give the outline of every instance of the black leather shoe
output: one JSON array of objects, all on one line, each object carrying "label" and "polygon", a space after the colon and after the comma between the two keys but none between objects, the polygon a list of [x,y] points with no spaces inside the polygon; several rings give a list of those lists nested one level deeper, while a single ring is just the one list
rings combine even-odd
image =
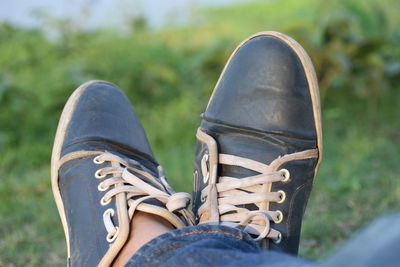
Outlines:
[{"label": "black leather shoe", "polygon": [[190,200],[190,195],[183,193],[176,193],[171,189],[162,173],[162,169],[155,160],[144,131],[129,101],[120,90],[110,83],[102,81],[92,81],[82,85],[70,97],[64,109],[58,126],[53,149],[51,170],[53,191],[66,236],[68,255],[68,264],[74,266],[109,266],[113,261],[127,240],[130,232],[130,219],[137,210],[161,216],[177,228],[192,225],[191,213],[186,209]]},{"label": "black leather shoe", "polygon": [[319,92],[315,72],[308,56],[299,44],[287,36],[274,32],[262,32],[252,36],[240,44],[231,56],[220,77],[202,118],[201,125],[197,133],[197,146],[194,175],[194,209],[198,223],[218,223],[242,228],[260,242],[262,248],[297,254],[299,242],[302,219],[317,170],[320,163],[322,150],[322,135],[320,113]]}]

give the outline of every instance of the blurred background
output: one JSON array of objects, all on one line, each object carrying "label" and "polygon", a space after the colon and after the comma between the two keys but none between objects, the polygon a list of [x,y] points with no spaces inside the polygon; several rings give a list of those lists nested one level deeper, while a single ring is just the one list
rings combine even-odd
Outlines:
[{"label": "blurred background", "polygon": [[51,192],[49,165],[53,138],[61,111],[69,95],[82,83],[92,79],[108,80],[120,86],[132,101],[141,119],[159,161],[165,168],[172,184],[178,190],[191,191],[192,167],[196,129],[215,83],[229,55],[240,41],[257,31],[276,30],[292,36],[302,44],[313,60],[319,78],[323,113],[324,157],[306,213],[303,227],[300,256],[310,259],[321,259],[361,227],[378,215],[399,210],[400,194],[400,122],[398,118],[400,98],[400,2],[396,0],[348,0],[344,1],[292,0],[248,1],[200,0],[97,1],[93,0],[53,1],[21,1],[3,1],[0,6],[0,266],[65,266],[66,251],[62,228]]}]

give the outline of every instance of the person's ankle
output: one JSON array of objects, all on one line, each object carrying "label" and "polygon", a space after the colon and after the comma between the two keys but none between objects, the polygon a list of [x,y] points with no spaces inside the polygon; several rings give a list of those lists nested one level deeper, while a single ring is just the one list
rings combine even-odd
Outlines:
[{"label": "person's ankle", "polygon": [[155,215],[142,212],[138,211],[133,217],[131,221],[131,229],[130,233],[129,238],[120,252],[113,264],[114,267],[119,266],[124,266],[135,253],[144,245],[153,239],[157,237],[174,229],[174,227],[167,221],[161,217]]}]

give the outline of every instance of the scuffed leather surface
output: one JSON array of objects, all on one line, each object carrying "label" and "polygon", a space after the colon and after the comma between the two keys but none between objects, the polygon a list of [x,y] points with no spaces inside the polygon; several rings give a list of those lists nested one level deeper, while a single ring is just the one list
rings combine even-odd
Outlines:
[{"label": "scuffed leather surface", "polygon": [[[317,148],[316,131],[310,93],[304,70],[300,60],[291,48],[282,41],[273,37],[261,36],[247,41],[235,54],[226,68],[205,112],[200,127],[203,131],[210,135],[217,141],[219,153],[230,154],[255,160],[268,164],[278,157],[286,154]],[[283,238],[281,244],[275,244],[267,239],[260,244],[262,248],[282,251],[297,255],[302,218],[312,186],[317,159],[288,162],[279,168],[289,169],[291,176],[291,181],[287,183],[273,183],[272,191],[284,190],[287,198],[283,204],[270,203],[270,210],[281,210],[284,215],[284,221],[276,225],[272,222],[271,227],[282,232]],[[206,145],[198,141],[195,160],[195,169],[198,173],[198,177],[194,182],[194,212],[201,206],[200,192],[206,185],[202,180],[200,164],[202,156],[207,150]],[[218,176],[247,177],[258,173],[237,166],[219,165]],[[255,209],[254,205],[246,205],[246,208]]]},{"label": "scuffed leather surface", "polygon": [[[137,161],[150,170],[152,175],[156,175],[158,165],[155,160],[142,126],[129,101],[119,89],[108,84],[101,83],[93,85],[85,90],[78,101],[66,133],[61,153],[62,156],[75,151],[107,151],[121,157],[126,157]],[[70,239],[71,256],[70,261],[73,266],[96,266],[108,250],[110,245],[106,240],[107,232],[103,222],[103,214],[106,209],[113,208],[115,212],[113,219],[114,225],[118,226],[118,218],[114,201],[107,205],[103,206],[99,203],[105,192],[98,191],[98,185],[105,179],[95,179],[95,172],[99,169],[110,165],[109,163],[97,164],[93,163],[94,156],[69,161],[59,168],[59,187],[64,206]]]},{"label": "scuffed leather surface", "polygon": [[[108,250],[109,244],[106,240],[107,232],[103,222],[103,212],[109,208],[116,209],[114,201],[105,206],[100,205],[100,199],[104,196],[105,192],[98,191],[97,186],[101,181],[94,177],[95,172],[101,167],[111,166],[108,164],[97,165],[93,163],[93,157],[83,159],[74,160],[67,163],[62,166],[59,171],[59,185],[64,204],[64,208],[68,224],[68,229],[70,237],[71,257],[72,266],[96,266]],[[118,217],[114,216],[114,222],[118,226]]]},{"label": "scuffed leather surface", "polygon": [[79,100],[77,104],[64,141],[62,155],[69,152],[68,146],[93,140],[97,141],[102,140],[112,143],[118,144],[119,146],[132,149],[148,155],[150,157],[154,157],[142,126],[132,106],[127,98],[119,89],[108,84],[99,83],[87,88]]},{"label": "scuffed leather surface", "polygon": [[252,39],[246,43],[238,50],[225,71],[204,114],[206,119],[219,121],[231,125],[237,125],[243,128],[249,128],[274,133],[306,138],[316,138],[313,116],[313,112],[310,103],[310,94],[303,67],[300,60],[290,47],[280,40],[273,37],[261,36]]}]

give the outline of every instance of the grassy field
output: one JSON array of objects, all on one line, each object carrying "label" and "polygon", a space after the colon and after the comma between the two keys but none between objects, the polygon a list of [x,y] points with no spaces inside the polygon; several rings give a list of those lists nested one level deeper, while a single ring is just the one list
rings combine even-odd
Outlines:
[{"label": "grassy field", "polygon": [[[0,266],[63,266],[65,262],[65,245],[61,225],[51,193],[49,165],[52,142],[59,116],[66,99],[79,84],[91,79],[104,79],[119,85],[131,99],[141,119],[159,161],[165,168],[172,185],[178,190],[191,191],[192,165],[194,152],[195,132],[209,96],[227,58],[240,41],[256,31],[276,30],[291,34],[305,46],[315,63],[320,80],[323,107],[324,157],[306,213],[299,255],[311,259],[321,259],[370,220],[383,213],[399,211],[400,191],[400,164],[400,121],[396,116],[400,99],[399,77],[399,33],[395,26],[400,22],[395,12],[396,1],[346,1],[347,6],[340,1],[330,1],[330,5],[314,0],[301,1],[289,0],[250,3],[215,9],[197,10],[188,25],[171,27],[157,31],[137,26],[133,35],[122,35],[110,30],[84,33],[66,23],[48,24],[61,34],[58,41],[48,41],[40,30],[27,31],[3,23],[0,27]],[[394,7],[384,9],[384,20],[374,7],[378,5]]]}]

